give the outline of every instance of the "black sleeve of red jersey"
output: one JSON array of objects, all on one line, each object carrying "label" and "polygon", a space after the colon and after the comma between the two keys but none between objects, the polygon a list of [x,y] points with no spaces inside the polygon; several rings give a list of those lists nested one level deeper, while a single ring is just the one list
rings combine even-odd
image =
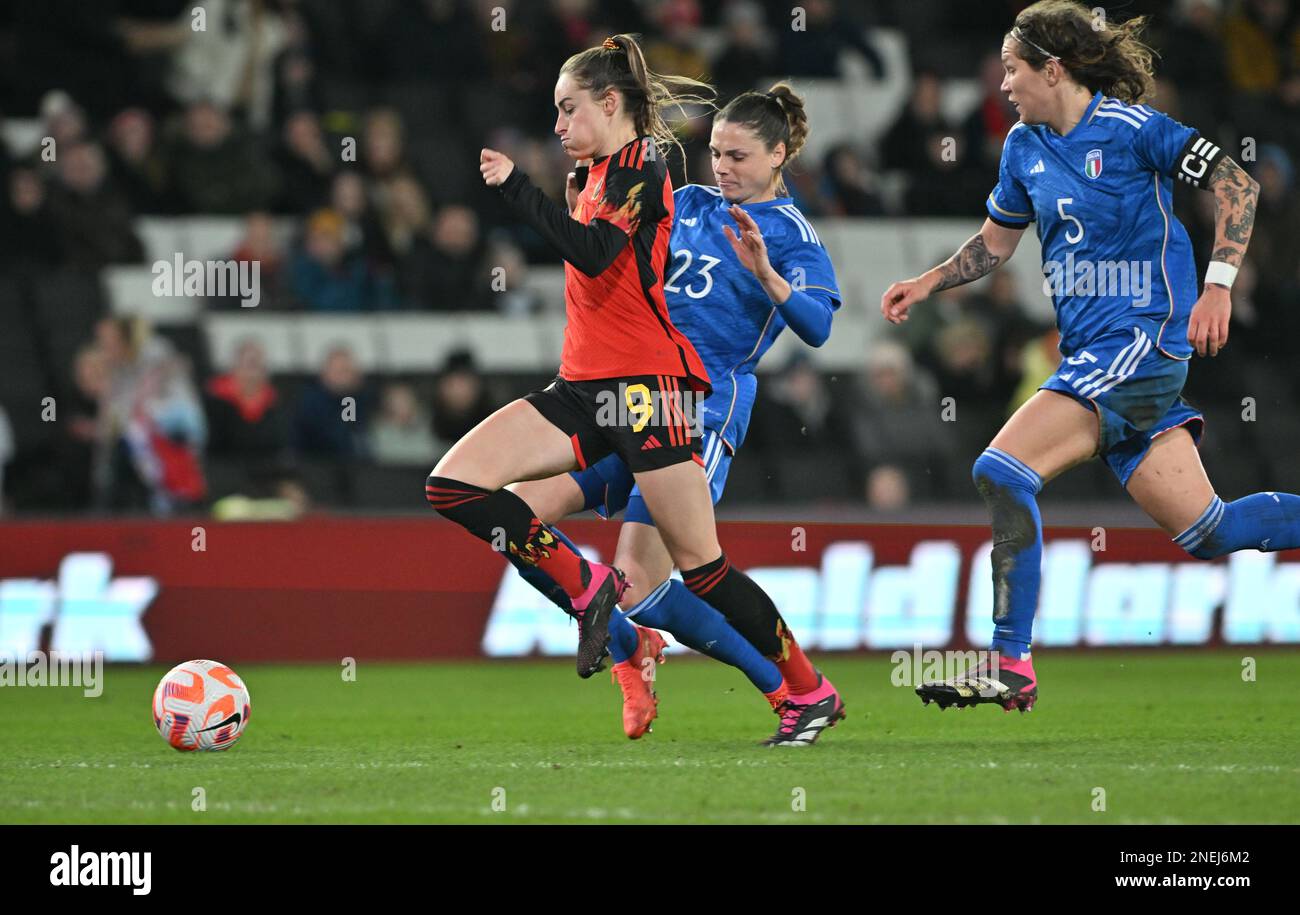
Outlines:
[{"label": "black sleeve of red jersey", "polygon": [[563,259],[590,277],[596,277],[605,271],[629,242],[629,236],[618,227],[601,219],[593,219],[588,226],[576,220],[562,207],[546,196],[517,166],[499,187],[503,197],[516,213],[530,225],[559,252]]}]

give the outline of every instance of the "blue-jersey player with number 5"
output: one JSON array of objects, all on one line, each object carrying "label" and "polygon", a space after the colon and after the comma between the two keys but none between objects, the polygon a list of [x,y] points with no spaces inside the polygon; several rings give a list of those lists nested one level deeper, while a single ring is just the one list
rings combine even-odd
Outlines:
[{"label": "blue-jersey player with number 5", "polygon": [[[1265,491],[1224,503],[1208,480],[1197,453],[1204,417],[1180,397],[1192,353],[1214,357],[1228,341],[1231,286],[1251,236],[1259,187],[1217,143],[1144,103],[1153,92],[1152,51],[1140,41],[1143,17],[1111,24],[1075,0],[1044,0],[1022,10],[1004,40],[1001,54],[1006,73],[1002,88],[1021,115],[1005,139],[997,184],[987,201],[987,221],[951,259],[914,279],[891,285],[882,297],[882,314],[894,324],[907,319],[909,309],[933,292],[976,280],[1010,259],[1025,228],[1035,222],[1044,261],[1045,287],[1053,298],[1064,357],[1056,373],[1011,417],[974,464],[973,479],[992,516],[993,660],[948,681],[922,683],[916,690],[924,702],[961,707],[987,703],[1028,711],[1039,694],[1029,646],[1040,586],[1042,535],[1036,496],[1046,481],[1095,456],[1102,458],[1138,505],[1194,557],[1206,560],[1246,548],[1271,551],[1300,547],[1300,496]],[[1215,244],[1200,292],[1189,236],[1172,213],[1171,196],[1175,179],[1216,195]]]},{"label": "blue-jersey player with number 5", "polygon": [[[819,347],[828,337],[840,296],[831,262],[814,228],[787,194],[781,174],[802,148],[809,129],[803,103],[788,85],[780,83],[767,92],[746,92],[734,99],[714,118],[710,146],[717,186],[688,185],[674,192],[674,218],[664,290],[672,322],[690,339],[708,370],[713,391],[695,412],[703,433],[704,466],[715,502],[721,497],[731,459],[743,441],[756,393],[755,366],[787,325],[805,342]],[[666,630],[682,643],[742,670],[781,718],[767,746],[807,746],[844,715],[844,704],[831,682],[812,667],[787,628],[724,617],[698,597],[710,582],[672,579],[673,562],[624,462],[612,455],[578,472],[510,486],[546,522],[589,508],[608,518],[626,508],[614,563],[626,573],[630,586],[609,626],[613,670],[623,691],[624,732],[633,740],[645,734],[657,713],[657,698],[644,668],[662,659],[663,640],[654,630]],[[537,568],[515,563],[525,578],[564,610],[569,610],[567,595]],[[580,190],[585,180],[580,168],[571,185]]]}]

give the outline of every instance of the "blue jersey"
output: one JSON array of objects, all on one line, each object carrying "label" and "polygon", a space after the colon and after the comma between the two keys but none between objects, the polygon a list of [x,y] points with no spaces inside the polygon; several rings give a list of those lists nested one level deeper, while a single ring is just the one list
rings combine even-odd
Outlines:
[{"label": "blue jersey", "polygon": [[1035,220],[1043,254],[1045,290],[1054,300],[1063,354],[1070,356],[1107,333],[1141,325],[1162,354],[1180,360],[1191,358],[1186,325],[1199,291],[1191,242],[1172,211],[1172,176],[1179,175],[1185,151],[1197,141],[1197,132],[1144,105],[1128,105],[1097,92],[1079,123],[1066,136],[1057,135],[1049,126],[1018,123],[1006,136],[999,169],[999,182],[987,201],[988,216],[1001,225],[1020,228]]},{"label": "blue jersey", "polygon": [[[756,394],[755,366],[787,324],[755,276],[738,261],[723,230],[724,224],[738,230],[727,203],[717,188],[689,184],[674,193],[675,214],[670,242],[670,262],[664,286],[671,321],[693,343],[709,374],[713,387],[701,410],[703,426],[718,432],[733,452],[743,442]],[[838,309],[840,295],[831,262],[813,227],[788,196],[743,206],[762,232],[771,264],[784,279],[811,295],[827,295]]]}]

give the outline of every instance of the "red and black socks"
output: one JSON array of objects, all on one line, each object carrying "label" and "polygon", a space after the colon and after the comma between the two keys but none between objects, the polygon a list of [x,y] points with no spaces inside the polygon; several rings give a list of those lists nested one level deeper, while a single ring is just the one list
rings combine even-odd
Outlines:
[{"label": "red and black socks", "polygon": [[755,648],[775,662],[792,694],[812,693],[819,685],[818,674],[789,631],[771,599],[749,576],[730,565],[724,552],[715,560],[695,569],[682,571],[683,580],[688,589],[719,611]]}]

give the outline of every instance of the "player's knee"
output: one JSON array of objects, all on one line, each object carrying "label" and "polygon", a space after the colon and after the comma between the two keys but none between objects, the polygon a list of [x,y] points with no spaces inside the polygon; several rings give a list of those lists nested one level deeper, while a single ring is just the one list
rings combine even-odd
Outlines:
[{"label": "player's knee", "polygon": [[990,447],[980,454],[972,465],[972,481],[986,502],[994,502],[1011,497],[1018,492],[1032,497],[1042,490],[1042,481],[1038,474],[1022,462],[1007,453]]},{"label": "player's knee", "polygon": [[619,603],[625,611],[634,607],[647,597],[654,588],[658,586],[661,580],[651,580],[654,576],[639,563],[629,560],[615,563],[624,574],[628,582],[628,586]]},{"label": "player's knee", "polygon": [[1173,538],[1174,542],[1181,547],[1192,557],[1204,560],[1211,560],[1234,551],[1228,542],[1233,537],[1225,535],[1226,525],[1230,526],[1230,519],[1235,515],[1228,511],[1229,507],[1215,494],[1210,504],[1192,524]]},{"label": "player's knee", "polygon": [[426,478],[426,501],[437,511],[445,517],[455,520],[455,508],[465,503],[466,497],[479,489],[461,481],[439,474],[435,471]]},{"label": "player's knee", "polygon": [[1212,532],[1194,545],[1180,544],[1191,557],[1202,560],[1210,560],[1218,558],[1232,551],[1224,548],[1222,541]]}]

